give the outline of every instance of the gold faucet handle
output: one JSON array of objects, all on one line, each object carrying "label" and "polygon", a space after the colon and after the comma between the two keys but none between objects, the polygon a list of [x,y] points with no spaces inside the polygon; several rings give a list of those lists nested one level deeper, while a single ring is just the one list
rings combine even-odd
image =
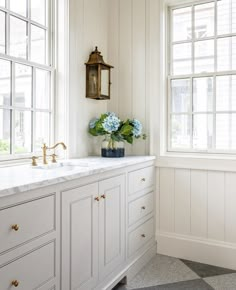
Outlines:
[{"label": "gold faucet handle", "polygon": [[36,160],[40,158],[37,156],[32,156],[31,158],[32,162],[32,166],[37,166],[37,161]]},{"label": "gold faucet handle", "polygon": [[51,162],[53,163],[57,163],[56,157],[59,156],[55,154],[55,153],[49,156],[53,157],[52,158]]}]

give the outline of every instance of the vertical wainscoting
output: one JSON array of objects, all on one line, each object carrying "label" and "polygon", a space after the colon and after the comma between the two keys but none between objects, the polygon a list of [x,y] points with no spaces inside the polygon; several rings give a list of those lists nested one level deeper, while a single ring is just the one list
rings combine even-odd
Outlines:
[{"label": "vertical wainscoting", "polygon": [[69,28],[70,47],[69,51],[70,55],[69,66],[69,110],[68,114],[69,122],[69,141],[70,157],[82,157],[95,154],[100,154],[100,140],[89,136],[87,132],[88,128],[88,122],[93,118],[106,111],[107,111],[107,101],[100,101],[88,99],[85,98],[85,66],[84,64],[88,59],[90,53],[97,46],[102,53],[106,62],[108,58],[108,4],[109,0],[70,0],[70,5],[69,13],[70,19]]},{"label": "vertical wainscoting", "polygon": [[[155,0],[114,0],[109,2],[109,19],[108,42],[109,42],[108,53],[109,62],[113,64],[115,68],[112,72],[112,76],[111,99],[108,104],[108,109],[117,113],[122,118],[133,117],[139,119],[142,123],[144,127],[144,131],[149,135],[149,124],[150,120],[149,107],[151,70],[150,69],[151,59],[150,55],[152,38],[156,38],[156,35],[150,33],[150,12],[152,4]],[[149,137],[146,141],[140,140],[136,141],[133,146],[127,146],[127,154],[145,154],[149,153]],[[155,14],[158,15],[158,9]],[[152,54],[152,62],[154,57]]]},{"label": "vertical wainscoting", "polygon": [[210,171],[186,169],[160,168],[159,173],[159,204],[158,201],[159,214],[157,228],[158,252],[164,254],[197,261],[236,269],[236,173],[216,171]]}]

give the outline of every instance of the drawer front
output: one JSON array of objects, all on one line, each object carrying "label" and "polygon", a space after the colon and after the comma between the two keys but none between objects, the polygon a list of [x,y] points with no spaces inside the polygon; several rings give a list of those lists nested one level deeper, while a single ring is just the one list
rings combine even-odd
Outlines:
[{"label": "drawer front", "polygon": [[153,202],[154,204],[153,196],[153,192],[151,192],[146,195],[139,198],[129,203],[128,209],[129,211],[129,216],[128,220],[129,222],[129,226],[133,225],[136,222],[148,214],[152,213],[153,209]]},{"label": "drawer front", "polygon": [[154,234],[154,222],[153,218],[152,218],[140,226],[129,234],[128,245],[128,253],[129,257],[133,255],[134,254],[152,238]]},{"label": "drawer front", "polygon": [[153,186],[154,182],[154,167],[152,166],[144,168],[143,168],[139,170],[135,171],[129,173],[128,182],[129,180],[129,194],[131,195],[135,193],[148,187]]},{"label": "drawer front", "polygon": [[0,269],[1,290],[7,290],[19,287],[16,289],[29,290],[41,288],[45,284],[51,280],[55,278],[55,255],[54,257],[55,250],[55,246],[54,242],[46,245],[8,264]]},{"label": "drawer front", "polygon": [[49,196],[44,198],[43,198],[22,204],[5,209],[0,210],[0,224],[1,234],[0,253],[10,249],[28,241],[39,236],[54,230],[55,226],[55,196]]}]

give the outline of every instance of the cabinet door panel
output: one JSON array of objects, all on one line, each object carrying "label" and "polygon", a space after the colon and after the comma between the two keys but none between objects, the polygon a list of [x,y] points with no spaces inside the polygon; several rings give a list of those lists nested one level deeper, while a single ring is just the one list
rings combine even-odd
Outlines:
[{"label": "cabinet door panel", "polygon": [[95,199],[98,195],[98,183],[63,192],[62,197],[62,278],[62,289],[71,289],[87,290],[92,288],[96,285],[98,278],[98,207],[98,203]]},{"label": "cabinet door panel", "polygon": [[99,187],[99,193],[101,197],[99,208],[99,276],[100,280],[101,280],[114,270],[118,266],[124,261],[125,255],[125,247],[124,234],[125,224],[124,226],[125,218],[125,186],[124,188],[125,181],[124,176],[120,176],[112,178],[100,182]]}]

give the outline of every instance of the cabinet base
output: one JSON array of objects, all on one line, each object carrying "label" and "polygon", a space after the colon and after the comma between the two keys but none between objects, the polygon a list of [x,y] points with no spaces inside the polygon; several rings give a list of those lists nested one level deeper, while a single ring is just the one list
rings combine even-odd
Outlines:
[{"label": "cabinet base", "polygon": [[107,280],[106,282],[99,285],[94,289],[97,290],[110,290],[115,286],[122,280],[127,282],[127,284],[131,281],[142,268],[157,254],[157,244],[152,239],[151,245],[147,250],[143,252],[138,256],[135,257],[132,261],[128,261],[128,263],[124,265],[120,268],[114,273],[112,273],[112,277],[108,277],[109,281]]}]

